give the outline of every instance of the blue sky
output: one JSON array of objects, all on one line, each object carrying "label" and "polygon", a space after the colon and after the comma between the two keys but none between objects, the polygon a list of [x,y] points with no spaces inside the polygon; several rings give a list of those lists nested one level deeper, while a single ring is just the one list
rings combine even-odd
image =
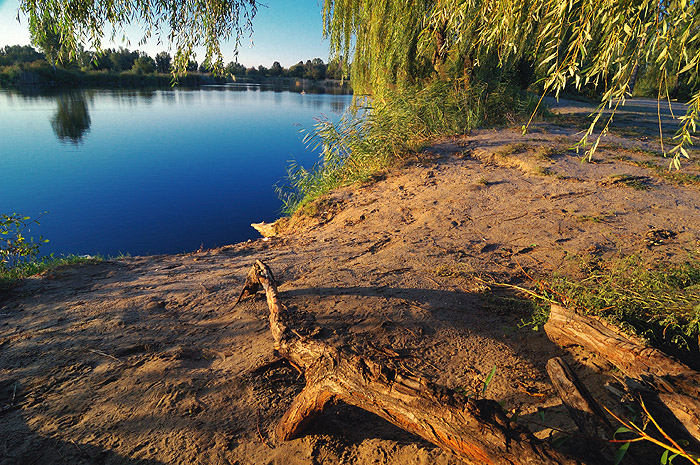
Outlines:
[{"label": "blue sky", "polygon": [[[321,7],[317,0],[266,0],[268,8],[260,7],[253,22],[254,32],[252,38],[245,38],[239,50],[238,61],[247,66],[263,65],[269,68],[274,61],[279,61],[283,66],[288,67],[300,61],[318,57],[328,62],[329,49],[328,42],[322,40],[322,26]],[[16,21],[19,0],[0,0],[0,47],[17,44],[24,45],[30,43],[26,18],[20,17],[21,24]],[[160,51],[167,50],[167,44],[158,45],[153,37],[146,45],[137,46],[141,36],[137,27],[129,27],[126,32],[131,41],[130,45],[119,42],[115,44],[103,43],[103,47],[115,47],[120,45],[133,49],[143,50],[153,56]],[[222,49],[226,63],[233,60],[233,46],[225,43]],[[200,62],[204,55],[203,49],[197,52],[197,58]]]}]

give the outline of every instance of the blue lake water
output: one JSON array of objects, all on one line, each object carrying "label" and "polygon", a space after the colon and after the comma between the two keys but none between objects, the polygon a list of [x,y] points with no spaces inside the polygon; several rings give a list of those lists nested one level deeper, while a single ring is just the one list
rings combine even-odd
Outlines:
[{"label": "blue lake water", "polygon": [[34,217],[44,211],[49,211],[29,235],[46,237],[50,242],[42,248],[42,253],[116,255],[123,252],[134,255],[185,252],[229,244],[260,236],[249,223],[277,219],[282,205],[272,187],[284,178],[290,159],[308,167],[318,160],[318,154],[308,151],[302,143],[301,127],[311,128],[318,117],[325,116],[336,121],[351,102],[351,96],[267,91],[252,87],[219,86],[194,90],[114,91],[92,90],[33,95],[0,90],[0,213],[16,212]]}]

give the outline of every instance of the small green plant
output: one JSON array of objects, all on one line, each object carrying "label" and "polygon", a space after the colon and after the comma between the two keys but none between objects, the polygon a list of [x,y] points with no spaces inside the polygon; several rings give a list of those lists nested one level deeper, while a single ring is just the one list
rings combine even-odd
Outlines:
[{"label": "small green plant", "polygon": [[39,225],[39,220],[46,212],[34,219],[16,213],[10,214],[0,214],[0,291],[10,288],[20,280],[26,277],[67,265],[91,261],[100,258],[96,257],[70,255],[63,257],[56,257],[52,254],[46,257],[38,258],[40,247],[49,241],[40,236],[36,243],[30,235],[28,239],[26,234],[33,225]]},{"label": "small green plant", "polygon": [[[588,275],[582,279],[572,279],[566,276],[556,275],[536,282],[539,289],[533,295],[544,301],[551,299],[587,314],[601,316],[625,331],[641,337],[683,359],[688,363],[693,363],[700,351],[698,344],[700,337],[700,259],[691,256],[685,263],[649,265],[636,255],[607,262],[598,262],[584,266],[582,270]],[[547,317],[546,313],[538,312],[534,326]]]},{"label": "small green plant", "polygon": [[555,175],[555,172],[549,168],[540,166],[537,166],[534,171],[535,171],[535,174],[542,176],[551,176]]},{"label": "small green plant", "polygon": [[26,233],[32,225],[39,225],[39,219],[47,212],[44,212],[35,219],[15,213],[9,214],[0,214],[0,271],[8,272],[8,271],[24,267],[35,261],[41,246],[49,241],[40,236],[36,243],[31,235],[28,239]]},{"label": "small green plant", "polygon": [[644,176],[637,176],[626,174],[620,174],[611,176],[609,180],[605,183],[610,184],[620,184],[631,188],[637,190],[648,190],[650,186],[649,185],[649,179]]},{"label": "small green plant", "polygon": [[602,212],[599,214],[588,215],[582,214],[576,216],[577,221],[583,222],[604,223],[608,222],[615,217],[615,213],[607,212]]},{"label": "small green plant", "polygon": [[483,398],[490,384],[493,380],[496,372],[497,367],[495,364],[485,379],[478,388],[470,387],[459,387],[454,389],[454,391],[460,393],[468,398],[477,398],[475,399]]},{"label": "small green plant", "polygon": [[525,143],[511,143],[504,146],[495,152],[494,151],[494,155],[498,156],[502,156],[506,157],[527,151],[535,148]]},{"label": "small green plant", "polygon": [[535,155],[538,160],[543,161],[551,161],[555,156],[565,154],[568,150],[568,148],[563,147],[543,146],[539,146],[535,151]]},{"label": "small green plant", "polygon": [[485,393],[487,389],[494,377],[496,370],[496,366],[495,364],[485,380],[481,391],[481,396],[485,395]]},{"label": "small green plant", "polygon": [[[622,443],[621,447],[617,451],[614,458],[614,465],[618,465],[622,460],[630,446],[634,442],[639,442],[644,441],[652,443],[664,449],[664,451],[659,461],[663,465],[671,464],[676,457],[680,456],[686,459],[695,465],[700,465],[700,457],[685,450],[684,448],[688,443],[684,441],[676,441],[667,434],[648,411],[643,401],[640,399],[640,404],[645,414],[646,421],[643,426],[639,426],[632,421],[627,421],[620,418],[604,406],[606,411],[616,419],[622,426],[618,428],[614,435],[613,443]],[[661,434],[662,438],[660,439],[651,435],[647,430],[649,423],[653,424],[657,431]],[[617,434],[628,434],[634,434],[634,437],[626,439],[617,439]]]}]

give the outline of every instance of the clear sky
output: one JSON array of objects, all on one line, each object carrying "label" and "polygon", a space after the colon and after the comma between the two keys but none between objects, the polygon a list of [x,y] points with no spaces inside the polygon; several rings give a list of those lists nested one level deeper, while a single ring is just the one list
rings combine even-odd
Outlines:
[{"label": "clear sky", "polygon": [[[263,65],[269,68],[274,61],[279,61],[286,68],[298,62],[319,57],[328,63],[329,53],[328,41],[322,41],[322,26],[321,7],[317,0],[268,0],[264,2],[268,7],[261,7],[253,21],[254,32],[252,38],[244,38],[239,52],[238,61],[246,66],[254,66]],[[0,0],[0,46],[20,44],[25,45],[30,43],[26,18],[20,15],[20,23],[16,22],[19,0]],[[121,43],[111,44],[104,41],[103,48],[124,46],[132,50],[136,49],[144,51],[153,56],[160,51],[167,50],[167,44],[158,44],[154,37],[146,45],[138,46],[141,36],[137,27],[129,27],[126,32],[132,44]],[[223,50],[225,62],[233,61],[233,45],[224,43]],[[200,50],[196,55],[199,62],[204,56],[204,51]]]}]

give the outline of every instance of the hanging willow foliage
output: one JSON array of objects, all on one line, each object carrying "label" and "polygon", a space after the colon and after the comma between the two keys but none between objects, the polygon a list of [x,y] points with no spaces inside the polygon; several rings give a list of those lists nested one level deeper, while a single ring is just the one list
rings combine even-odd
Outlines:
[{"label": "hanging willow foliage", "polygon": [[[30,32],[34,43],[60,60],[74,58],[83,44],[99,52],[105,33],[111,33],[112,38],[120,34],[124,35],[124,26],[137,23],[145,33],[139,42],[144,43],[155,33],[157,42],[168,42],[175,50],[174,68],[178,72],[184,72],[195,47],[203,46],[206,50],[205,62],[218,69],[224,67],[220,43],[233,38],[236,49],[245,34],[252,31],[252,20],[260,3],[254,0],[20,0],[20,10],[28,15]],[[160,35],[162,30],[170,30],[166,37]]]},{"label": "hanging willow foliage", "polygon": [[[674,167],[680,167],[680,157],[688,157],[686,147],[692,143],[700,110],[700,84],[698,77],[700,42],[700,18],[697,2],[690,0],[442,0],[407,2],[396,0],[324,0],[324,33],[330,38],[332,54],[342,57],[353,57],[352,77],[355,88],[381,99],[383,90],[429,77],[452,80],[487,79],[513,67],[524,60],[533,63],[544,77],[544,90],[557,95],[568,86],[578,89],[593,85],[602,90],[601,103],[582,142],[585,146],[607,108],[617,109],[629,94],[630,84],[641,64],[659,76],[659,98],[667,97],[670,80],[684,79],[695,91],[689,102],[687,114],[680,118],[681,123],[672,151]],[[606,134],[613,115],[607,117],[600,134]],[[590,157],[600,141],[600,135],[586,153]]]}]

